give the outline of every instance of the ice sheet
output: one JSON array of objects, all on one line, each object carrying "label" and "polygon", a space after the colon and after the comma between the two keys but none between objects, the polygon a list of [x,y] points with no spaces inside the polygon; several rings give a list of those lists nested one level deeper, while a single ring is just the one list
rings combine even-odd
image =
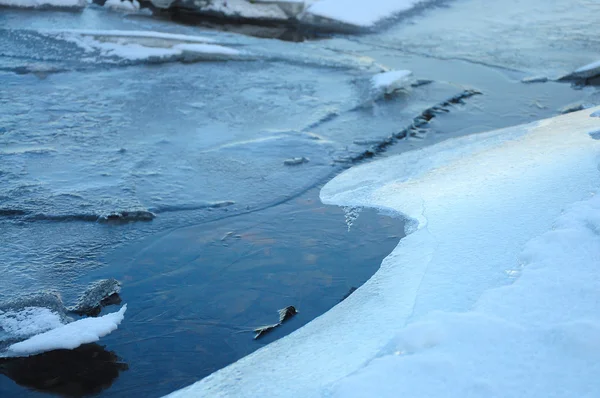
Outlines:
[{"label": "ice sheet", "polygon": [[96,318],[85,318],[48,331],[44,333],[38,334],[24,341],[11,345],[8,349],[9,356],[25,356],[47,351],[58,349],[73,349],[83,344],[94,342],[115,330],[124,318],[124,314],[127,307],[125,304],[119,311]]},{"label": "ice sheet", "polygon": [[[597,320],[580,318],[592,308],[597,314],[597,276],[589,274],[590,267],[577,261],[589,254],[597,265],[597,236],[580,230],[554,252],[545,253],[560,262],[560,267],[587,280],[595,290],[585,288],[563,306],[553,305],[551,310],[566,311],[575,302],[582,306],[575,319],[553,315],[545,303],[558,303],[580,279],[576,276],[557,295],[552,283],[561,283],[560,274],[536,270],[539,279],[528,282],[540,286],[537,292],[516,285],[486,292],[512,282],[523,264],[543,262],[542,256],[519,257],[528,241],[547,232],[566,207],[589,196],[600,184],[598,166],[600,143],[589,136],[600,129],[600,120],[590,117],[596,108],[516,127],[446,141],[430,147],[350,169],[326,185],[320,194],[323,202],[346,206],[370,206],[399,212],[409,219],[412,231],[383,262],[381,268],[369,281],[336,307],[294,333],[254,353],[187,388],[173,393],[172,397],[213,396],[317,397],[329,393],[367,395],[394,394],[397,376],[391,369],[397,364],[391,355],[379,361],[374,358],[396,351],[419,351],[443,341],[453,342],[432,362],[423,356],[414,360],[421,375],[430,374],[442,380],[459,380],[450,392],[467,396],[506,396],[493,388],[507,381],[514,393],[552,374],[555,363],[542,366],[550,357],[571,348],[583,352],[587,346],[595,347],[593,338]],[[590,364],[594,354],[576,356],[572,351],[563,370],[566,389],[587,380],[573,391],[576,397],[588,387],[597,371],[595,365],[579,373],[584,362]],[[482,377],[464,381],[471,362],[471,353],[506,370],[500,375],[519,377],[517,381],[496,379],[493,366]],[[428,386],[405,376],[405,391],[426,396],[445,395],[445,385]],[[532,309],[526,316],[543,324],[519,325],[518,310],[526,305]],[[435,315],[436,311],[469,311],[476,305],[480,314],[447,314]],[[435,320],[405,327],[431,313]],[[585,245],[578,257],[567,263],[573,250],[580,250],[578,241]],[[531,379],[524,375],[536,366],[542,369]],[[538,293],[544,294],[532,303],[521,302]],[[482,348],[481,354],[470,348],[470,344]],[[596,225],[582,218],[580,225]],[[364,365],[376,366],[380,362],[386,362],[375,370]],[[552,391],[546,390],[540,396],[551,396]],[[580,267],[580,272],[571,272],[572,267]],[[505,292],[505,296],[493,298],[499,292]],[[496,320],[500,315],[510,320]],[[554,321],[567,322],[557,326]]]}]

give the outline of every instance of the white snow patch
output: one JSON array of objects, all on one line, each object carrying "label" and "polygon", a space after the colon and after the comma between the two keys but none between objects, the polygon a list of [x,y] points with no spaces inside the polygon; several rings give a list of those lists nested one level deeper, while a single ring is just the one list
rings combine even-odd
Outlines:
[{"label": "white snow patch", "polygon": [[0,0],[0,7],[4,6],[5,7],[28,8],[84,8],[87,4],[85,0]]},{"label": "white snow patch", "polygon": [[[596,195],[590,199],[573,204],[556,222],[551,230],[527,243],[521,255],[521,276],[514,284],[485,292],[470,313],[433,312],[399,332],[372,362],[355,374],[341,380],[334,389],[334,397],[360,397],[365,390],[377,397],[511,397],[600,397],[600,384],[596,381],[600,368],[600,289],[600,196]],[[507,267],[516,266],[512,261]]]},{"label": "white snow patch", "polygon": [[244,52],[228,47],[215,44],[212,39],[201,37],[171,34],[156,32],[67,30],[69,31],[41,31],[41,33],[57,37],[72,42],[88,52],[99,52],[100,57],[115,57],[123,59],[139,61],[143,60],[154,61],[183,60],[191,61],[202,60],[211,60],[234,59],[244,54]]},{"label": "white snow patch", "polygon": [[47,351],[59,349],[73,349],[83,344],[99,341],[98,340],[102,337],[110,333],[116,329],[123,319],[127,307],[125,304],[119,311],[96,318],[85,318],[53,329],[41,334],[38,334],[24,341],[9,346],[8,350],[8,354],[12,356],[26,356]]},{"label": "white snow patch", "polygon": [[227,16],[248,18],[249,19],[265,19],[284,20],[288,19],[287,14],[279,7],[275,4],[254,4],[245,0],[214,0],[208,5],[201,8],[201,11],[209,11],[217,13],[221,13]]},{"label": "white snow patch", "polygon": [[371,80],[371,86],[374,91],[383,92],[386,94],[390,94],[395,91],[399,89],[403,88],[410,84],[411,80],[412,72],[408,70],[398,70],[396,71],[392,71],[380,73],[373,76]]},{"label": "white snow patch", "polygon": [[127,0],[107,0],[103,6],[112,10],[119,11],[134,12],[140,10],[140,3],[136,0],[131,1]]},{"label": "white snow patch", "polygon": [[45,29],[38,32],[45,34],[58,36],[67,35],[89,36],[101,39],[117,38],[128,39],[150,39],[149,43],[157,43],[170,42],[179,43],[183,42],[188,43],[210,43],[215,41],[213,39],[201,36],[192,36],[188,35],[167,33],[152,31],[117,30],[87,30],[83,29],[61,30]]},{"label": "white snow patch", "polygon": [[396,14],[410,10],[424,0],[378,0],[364,1],[342,0],[321,0],[310,6],[307,10],[307,14],[325,18],[343,23],[360,27],[370,27],[382,20],[393,16]]},{"label": "white snow patch", "polygon": [[0,311],[0,329],[13,336],[30,336],[41,333],[62,326],[61,318],[59,314],[43,307],[26,307],[17,311]]},{"label": "white snow patch", "polygon": [[[597,108],[565,115],[526,125],[453,139],[426,148],[349,169],[330,182],[321,190],[321,200],[332,205],[383,208],[403,214],[410,222],[410,234],[403,238],[370,280],[334,308],[293,333],[261,349],[189,387],[173,393],[171,397],[257,397],[387,396],[460,397],[600,396],[598,379],[600,346],[600,201],[590,195],[600,187],[600,141],[591,139],[589,133],[600,130],[600,119],[589,117]],[[512,286],[510,275],[522,275]]]}]

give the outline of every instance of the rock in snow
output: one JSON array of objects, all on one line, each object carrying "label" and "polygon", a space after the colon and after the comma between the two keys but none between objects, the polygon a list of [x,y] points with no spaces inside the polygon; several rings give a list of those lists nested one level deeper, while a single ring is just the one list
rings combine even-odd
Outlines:
[{"label": "rock in snow", "polygon": [[593,194],[600,186],[599,160],[600,142],[590,136],[600,130],[600,120],[589,115],[600,111],[599,107],[515,127],[453,139],[425,148],[352,168],[331,180],[320,192],[324,203],[392,210],[407,218],[407,234],[370,280],[334,308],[293,333],[257,351],[189,387],[173,393],[170,397],[257,397],[359,397],[366,396],[389,397],[568,397],[599,396],[600,316],[600,197]]}]

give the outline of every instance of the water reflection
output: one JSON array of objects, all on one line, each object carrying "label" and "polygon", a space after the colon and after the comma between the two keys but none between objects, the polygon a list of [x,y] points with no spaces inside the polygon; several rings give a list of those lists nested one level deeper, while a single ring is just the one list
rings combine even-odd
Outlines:
[{"label": "water reflection", "polygon": [[0,358],[0,373],[8,377],[20,385],[37,391],[70,397],[76,397],[97,394],[111,386],[119,376],[121,372],[128,369],[128,365],[120,360],[116,354],[97,344],[86,344],[72,350],[56,350],[29,357],[13,358]]}]

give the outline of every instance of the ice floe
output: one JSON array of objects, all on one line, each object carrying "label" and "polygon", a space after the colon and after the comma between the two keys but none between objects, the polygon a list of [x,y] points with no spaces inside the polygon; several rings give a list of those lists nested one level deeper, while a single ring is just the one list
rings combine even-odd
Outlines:
[{"label": "ice floe", "polygon": [[410,85],[411,81],[412,72],[408,70],[398,70],[396,71],[390,71],[377,74],[372,77],[371,82],[372,90],[376,92],[381,92],[389,95],[395,91],[406,87]]},{"label": "ice floe", "polygon": [[212,396],[269,397],[371,396],[458,397],[597,396],[600,392],[596,377],[598,371],[600,276],[597,265],[600,260],[600,200],[593,194],[600,185],[598,168],[600,143],[589,136],[600,130],[600,121],[590,116],[598,107],[529,124],[450,140],[426,148],[349,169],[322,188],[322,201],[342,206],[373,207],[400,212],[408,221],[408,232],[370,280],[334,308],[297,331],[257,351],[189,387],[173,393],[172,397]]},{"label": "ice floe", "polygon": [[37,334],[26,340],[13,344],[7,348],[9,356],[25,356],[47,351],[58,349],[73,349],[83,344],[90,343],[97,341],[102,337],[117,329],[123,319],[127,306],[125,304],[119,311],[96,318],[85,318],[50,330],[41,334]]},{"label": "ice floe", "polygon": [[113,31],[73,30],[58,31],[52,30],[46,30],[39,33],[68,41],[73,43],[87,52],[96,54],[103,58],[112,58],[136,61],[161,62],[175,60],[180,60],[189,62],[207,60],[215,61],[241,58],[245,53],[239,50],[217,44],[211,39],[202,37],[170,34],[160,32],[128,31],[117,30]]}]

